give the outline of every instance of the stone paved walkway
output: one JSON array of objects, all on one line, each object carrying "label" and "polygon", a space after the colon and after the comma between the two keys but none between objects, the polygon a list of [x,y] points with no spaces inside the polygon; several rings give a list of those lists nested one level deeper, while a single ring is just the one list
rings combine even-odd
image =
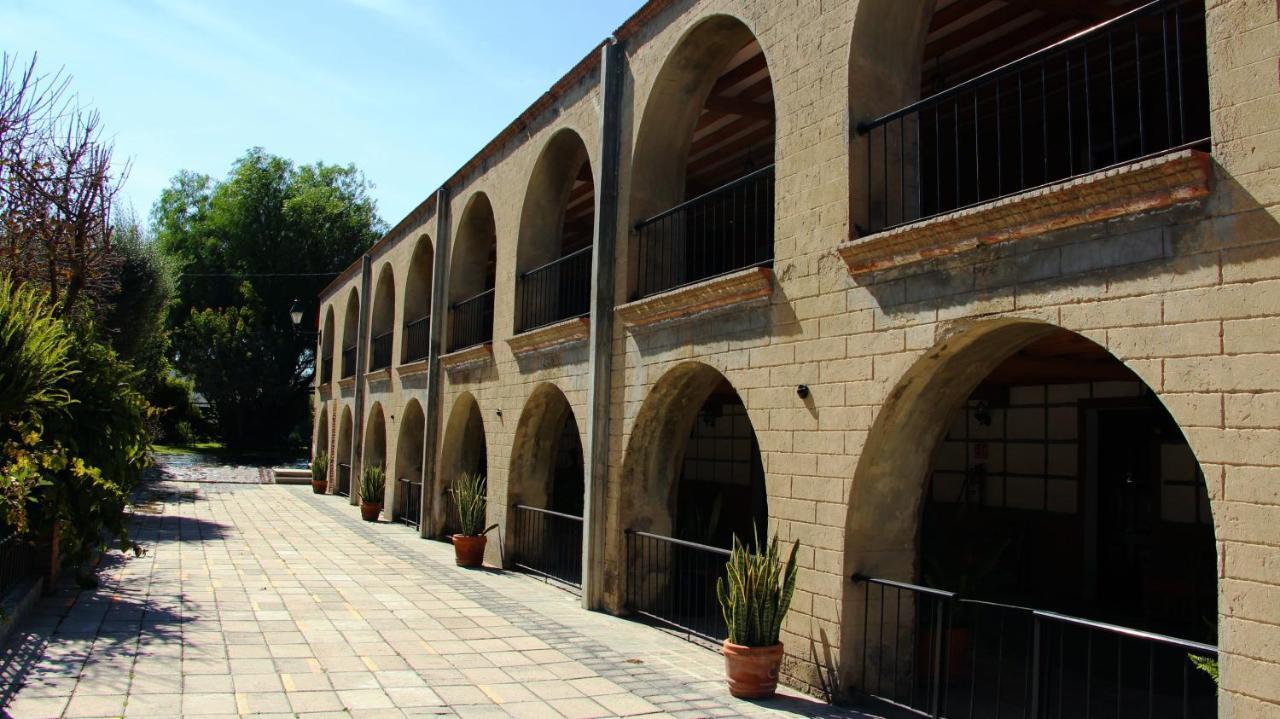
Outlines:
[{"label": "stone paved walkway", "polygon": [[651,627],[578,608],[576,597],[522,574],[457,569],[450,545],[421,539],[403,525],[360,523],[357,510],[334,497],[312,495],[307,487],[161,480],[152,481],[135,516],[134,534],[149,550],[143,558],[109,555],[102,568],[100,588],[89,592],[66,586],[45,600],[6,649],[0,671],[0,715],[15,717],[192,716],[417,717],[580,717],[861,716],[791,692],[760,705],[734,700],[724,690],[720,655]]}]

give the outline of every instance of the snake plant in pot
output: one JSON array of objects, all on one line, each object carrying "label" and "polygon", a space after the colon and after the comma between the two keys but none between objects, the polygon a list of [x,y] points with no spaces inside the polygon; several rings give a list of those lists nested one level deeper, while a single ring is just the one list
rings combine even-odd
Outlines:
[{"label": "snake plant in pot", "polygon": [[360,508],[362,519],[368,522],[376,522],[382,510],[385,485],[385,469],[377,464],[363,467],[361,478],[360,489]]},{"label": "snake plant in pot", "polygon": [[311,462],[311,483],[314,494],[325,494],[327,491],[327,473],[329,458],[327,453],[322,451],[315,455]]},{"label": "snake plant in pot", "polygon": [[789,608],[795,589],[797,543],[793,545],[784,565],[776,535],[762,552],[758,538],[752,548],[745,547],[735,536],[725,576],[717,579],[716,590],[728,631],[728,636],[722,647],[730,693],[737,698],[754,699],[769,697],[775,693],[784,648],[779,639],[782,622]]},{"label": "snake plant in pot", "polygon": [[487,483],[485,477],[479,474],[463,473],[452,485],[454,507],[457,517],[459,532],[452,537],[455,550],[456,565],[466,567],[482,566],[487,539],[486,534],[497,526],[496,524],[485,527],[487,500]]}]

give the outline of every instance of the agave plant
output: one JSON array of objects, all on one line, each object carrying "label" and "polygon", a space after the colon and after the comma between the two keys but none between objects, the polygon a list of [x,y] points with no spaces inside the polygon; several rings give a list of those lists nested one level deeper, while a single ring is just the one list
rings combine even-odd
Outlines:
[{"label": "agave plant", "polygon": [[327,471],[329,460],[329,456],[327,452],[322,451],[315,455],[310,464],[312,481],[325,481],[327,477]]},{"label": "agave plant", "polygon": [[363,467],[360,488],[360,497],[362,502],[373,504],[381,504],[384,495],[385,483],[385,472],[382,466],[376,465]]},{"label": "agave plant", "polygon": [[458,520],[459,534],[465,536],[480,536],[496,528],[496,524],[484,528],[487,500],[487,482],[483,475],[476,473],[464,473],[451,485],[455,510]]},{"label": "agave plant", "polygon": [[[729,634],[728,638],[731,643],[751,647],[768,647],[778,643],[782,621],[789,608],[795,590],[797,542],[793,545],[785,565],[781,559],[779,540],[775,534],[766,551],[760,553],[747,548],[735,536],[730,557],[726,564],[726,576],[717,579],[716,590]],[[760,547],[758,538],[754,546]]]}]

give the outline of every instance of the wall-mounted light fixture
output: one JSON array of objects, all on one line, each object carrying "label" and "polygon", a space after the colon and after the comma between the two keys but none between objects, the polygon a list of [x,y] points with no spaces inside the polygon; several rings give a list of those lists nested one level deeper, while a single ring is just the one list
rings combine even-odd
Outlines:
[{"label": "wall-mounted light fixture", "polygon": [[797,386],[796,392],[798,397],[803,400],[808,398],[810,395],[810,390],[808,386],[804,384],[801,384]]}]

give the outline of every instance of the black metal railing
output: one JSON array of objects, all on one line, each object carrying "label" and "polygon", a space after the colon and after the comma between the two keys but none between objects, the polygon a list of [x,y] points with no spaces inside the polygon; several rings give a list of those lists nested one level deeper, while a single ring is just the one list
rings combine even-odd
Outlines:
[{"label": "black metal railing", "polygon": [[430,316],[429,314],[418,319],[405,323],[403,341],[405,345],[404,354],[404,363],[413,362],[427,358],[429,350]]},{"label": "black metal railing", "polygon": [[452,487],[450,486],[443,489],[441,496],[441,508],[442,512],[441,523],[437,535],[446,539],[451,538],[453,534],[457,533],[459,529],[459,525],[456,507]]},{"label": "black metal railing", "polygon": [[333,354],[327,354],[322,357],[320,368],[320,376],[319,385],[328,384],[332,382],[333,362]]},{"label": "black metal railing", "polygon": [[4,599],[8,593],[25,580],[36,575],[39,571],[36,547],[26,540],[24,536],[4,528],[0,528],[4,535],[0,540],[0,600]]},{"label": "black metal railing", "polygon": [[592,247],[588,246],[520,275],[518,283],[518,301],[519,313],[517,331],[522,332],[570,318],[585,316],[589,313],[591,279]]},{"label": "black metal railing", "polygon": [[857,228],[866,235],[1157,154],[1191,146],[1208,147],[1209,119],[1203,0],[1158,0],[860,126],[866,157],[866,226]]},{"label": "black metal railing", "polygon": [[357,349],[355,345],[343,348],[341,358],[342,365],[341,369],[343,378],[354,377],[356,370],[356,359]]},{"label": "black metal railing", "polygon": [[391,363],[393,339],[393,331],[389,330],[372,338],[370,342],[370,372],[390,367]]},{"label": "black metal railing", "polygon": [[409,526],[415,527],[419,526],[421,511],[421,497],[422,485],[421,481],[414,481],[408,478],[397,478],[396,495],[396,504],[393,510],[393,519]]},{"label": "black metal railing", "polygon": [[493,334],[494,300],[495,290],[491,288],[472,297],[453,304],[449,310],[449,352],[454,351],[491,341]]},{"label": "black metal railing", "polygon": [[338,471],[338,480],[335,494],[345,497],[349,497],[351,488],[351,465],[346,463],[340,463],[337,465]]},{"label": "black metal railing", "polygon": [[627,569],[626,606],[630,611],[701,638],[718,642],[727,637],[727,631],[715,592],[715,581],[724,575],[729,550],[634,530],[626,530]]},{"label": "black metal railing", "polygon": [[636,299],[749,267],[771,265],[774,254],[774,165],[770,164],[736,180],[637,223],[635,228],[639,235]]},{"label": "black metal railing", "polygon": [[511,507],[513,511],[512,542],[512,564],[529,572],[576,587],[581,587],[583,521],[582,517],[545,509],[516,504]]},{"label": "black metal railing", "polygon": [[1211,645],[1026,607],[968,599],[946,591],[895,581],[855,576],[864,589],[860,665],[855,671],[861,695],[933,717],[972,719],[1003,716],[1042,719],[1061,717],[1216,717],[1216,688],[1211,677],[1197,669],[1191,657],[1216,658],[1218,649]]}]

